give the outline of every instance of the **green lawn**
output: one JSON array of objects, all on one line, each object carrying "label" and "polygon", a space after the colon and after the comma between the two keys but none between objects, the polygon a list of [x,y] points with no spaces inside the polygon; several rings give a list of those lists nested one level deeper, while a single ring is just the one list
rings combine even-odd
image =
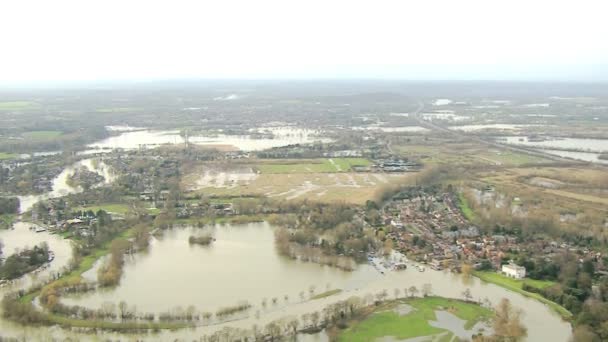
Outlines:
[{"label": "green lawn", "polygon": [[[339,341],[350,342],[362,342],[373,341],[386,336],[391,336],[398,340],[419,337],[436,335],[447,332],[445,330],[431,326],[428,322],[436,319],[435,310],[445,309],[467,322],[465,327],[470,328],[476,323],[490,318],[493,314],[490,310],[477,305],[460,301],[438,297],[426,297],[413,299],[401,300],[390,305],[381,307],[375,312],[362,321],[356,323],[339,335]],[[406,303],[415,309],[405,315],[400,315],[392,310],[398,303]],[[448,335],[453,335],[448,331]]]},{"label": "green lawn", "polygon": [[470,207],[468,202],[463,193],[459,193],[458,200],[458,205],[462,213],[467,220],[472,221],[475,217],[474,213]]},{"label": "green lawn", "polygon": [[474,275],[484,281],[490,283],[492,283],[523,295],[537,300],[547,305],[566,319],[572,318],[572,314],[567,309],[556,303],[545,298],[537,293],[529,292],[522,289],[524,283],[531,286],[541,289],[554,285],[556,283],[549,281],[534,280],[530,279],[518,280],[510,278],[495,272],[487,272],[475,271]]},{"label": "green lawn", "polygon": [[2,160],[13,159],[17,157],[17,154],[10,153],[0,152],[0,160]]},{"label": "green lawn", "polygon": [[44,130],[46,131],[31,131],[22,133],[22,135],[25,139],[42,140],[48,140],[56,138],[62,135],[64,133],[60,131]]},{"label": "green lawn", "polygon": [[369,161],[363,158],[333,158],[329,159],[322,159],[306,160],[291,162],[282,162],[263,164],[257,165],[257,169],[262,173],[272,174],[283,173],[323,173],[344,172],[351,171],[352,167],[357,166],[366,166],[371,165]]},{"label": "green lawn", "polygon": [[96,212],[100,210],[103,210],[110,213],[121,214],[125,214],[129,212],[129,207],[127,204],[115,203],[108,203],[110,204],[105,204],[94,206],[93,206],[80,207],[76,209],[79,210],[86,211],[91,210],[94,212]]}]

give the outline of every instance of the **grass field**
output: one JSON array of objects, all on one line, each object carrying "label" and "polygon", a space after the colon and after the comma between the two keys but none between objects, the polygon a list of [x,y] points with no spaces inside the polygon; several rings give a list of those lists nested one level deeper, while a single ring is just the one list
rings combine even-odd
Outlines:
[{"label": "grass field", "polygon": [[328,159],[317,159],[305,161],[284,162],[266,163],[257,165],[256,168],[263,174],[299,173],[321,173],[344,172],[351,171],[352,167],[357,166],[367,166],[371,164],[368,160],[361,158],[332,158]]},{"label": "grass field", "polygon": [[38,107],[38,104],[33,102],[25,101],[7,101],[5,102],[0,102],[0,111],[4,111],[21,110],[28,109],[34,107]]},{"label": "grass field", "polygon": [[108,203],[110,204],[105,204],[94,206],[79,207],[77,210],[86,211],[90,210],[94,212],[101,210],[111,213],[121,214],[125,214],[129,212],[129,207],[127,204],[117,203]]},{"label": "grass field", "polygon": [[50,131],[31,131],[22,133],[22,135],[25,139],[40,140],[48,140],[56,138],[64,134],[60,131],[54,131],[48,130]]},{"label": "grass field", "polygon": [[549,160],[534,156],[521,153],[516,153],[509,151],[494,151],[493,154],[491,151],[481,152],[474,155],[483,160],[492,162],[497,165],[509,165],[516,166],[520,165],[537,163],[548,162]]},{"label": "grass field", "polygon": [[470,207],[467,200],[464,195],[463,193],[459,193],[458,200],[458,205],[462,213],[467,220],[472,221],[475,217],[474,213]]},{"label": "grass field", "polygon": [[[91,210],[96,213],[99,210],[103,210],[109,213],[119,214],[123,215],[127,214],[130,210],[129,204],[119,203],[107,203],[109,204],[104,204],[93,206],[80,207],[76,209],[79,210],[86,211]],[[160,209],[156,208],[148,208],[148,213],[154,215],[160,213]]]},{"label": "grass field", "polygon": [[523,280],[518,280],[510,278],[495,272],[482,272],[476,271],[474,275],[484,281],[495,284],[528,297],[533,298],[547,305],[562,316],[563,318],[568,319],[572,317],[572,313],[560,305],[543,297],[539,294],[531,292],[525,291],[522,288],[524,283],[534,287],[540,288],[540,289],[548,287],[555,284],[554,282],[527,279]]},{"label": "grass field", "polygon": [[13,159],[17,157],[17,154],[8,153],[2,152],[0,152],[0,160],[4,160]]},{"label": "grass field", "polygon": [[301,200],[305,199],[314,201],[329,202],[344,202],[356,204],[363,204],[367,200],[374,199],[380,189],[393,184],[399,184],[412,177],[413,173],[404,174],[383,174],[339,172],[341,173],[291,173],[261,174],[254,180],[249,183],[229,188],[222,188],[208,187],[197,190],[205,194],[220,197],[245,196],[264,196],[272,199]]},{"label": "grass field", "polygon": [[[452,333],[443,329],[431,326],[428,322],[436,319],[435,310],[446,310],[458,317],[467,321],[465,328],[470,328],[477,322],[489,319],[493,315],[490,310],[477,305],[454,300],[437,297],[427,297],[425,298],[407,299],[394,302],[386,306],[382,306],[375,312],[362,321],[356,322],[349,328],[340,333],[338,340],[342,342],[362,342],[375,341],[383,337],[392,337],[396,340],[400,340],[418,337],[431,336],[436,337],[441,334],[447,334],[446,340],[451,340]],[[411,312],[402,316],[392,309],[401,303],[408,304],[415,309]]]}]

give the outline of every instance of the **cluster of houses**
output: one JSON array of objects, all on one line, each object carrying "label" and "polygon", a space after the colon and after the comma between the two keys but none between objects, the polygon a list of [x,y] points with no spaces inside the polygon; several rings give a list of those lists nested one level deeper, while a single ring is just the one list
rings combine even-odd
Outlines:
[{"label": "cluster of houses", "polygon": [[588,249],[578,249],[567,244],[539,239],[523,243],[515,235],[501,234],[485,234],[466,220],[457,206],[452,195],[447,193],[439,194],[418,194],[393,200],[383,208],[384,224],[393,227],[387,235],[393,240],[395,248],[403,252],[416,261],[425,262],[433,269],[458,269],[463,261],[480,268],[483,262],[489,261],[494,269],[501,271],[504,275],[519,279],[526,276],[526,268],[512,263],[504,265],[505,259],[512,253],[518,251],[538,251],[537,256],[550,260],[559,253],[570,252],[579,256],[580,262],[589,259],[597,261],[597,269],[601,272],[605,268],[602,262],[602,253]]}]

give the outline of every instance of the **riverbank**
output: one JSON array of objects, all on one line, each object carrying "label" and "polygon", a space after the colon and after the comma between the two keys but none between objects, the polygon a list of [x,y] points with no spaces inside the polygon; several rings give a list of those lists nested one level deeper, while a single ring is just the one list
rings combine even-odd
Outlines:
[{"label": "riverbank", "polygon": [[[492,311],[477,304],[458,300],[439,297],[426,297],[422,298],[413,298],[394,300],[375,307],[368,308],[357,318],[347,323],[349,327],[342,331],[336,333],[337,341],[348,342],[384,340],[400,340],[425,337],[449,341],[453,339],[463,337],[455,330],[471,331],[479,323],[487,322],[492,316]],[[463,325],[459,327],[448,327],[447,322],[440,322],[439,312],[452,315],[463,321]]]},{"label": "riverbank", "polygon": [[506,277],[494,272],[487,272],[477,271],[472,274],[485,282],[491,283],[521,294],[527,297],[535,299],[545,304],[558,314],[565,320],[569,320],[573,317],[572,313],[562,306],[544,297],[539,294],[523,290],[523,285],[528,284],[535,287],[541,288],[553,285],[551,284],[552,283],[525,279],[527,280],[518,280]]}]

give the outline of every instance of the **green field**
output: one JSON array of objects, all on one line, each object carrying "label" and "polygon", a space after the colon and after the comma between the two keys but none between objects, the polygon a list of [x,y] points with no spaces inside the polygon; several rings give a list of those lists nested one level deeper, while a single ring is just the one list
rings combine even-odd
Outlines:
[{"label": "green field", "polygon": [[109,204],[105,204],[94,206],[79,207],[77,210],[86,211],[90,210],[94,212],[101,210],[111,213],[121,214],[125,214],[129,212],[129,207],[127,204],[115,203],[111,203]]},{"label": "green field", "polygon": [[475,217],[474,213],[470,207],[466,198],[465,198],[463,193],[459,193],[458,200],[458,205],[463,215],[467,220],[472,221]]},{"label": "green field", "polygon": [[[413,299],[401,300],[382,307],[362,321],[356,323],[351,327],[343,331],[339,336],[339,341],[347,342],[367,342],[390,336],[398,340],[428,336],[434,336],[447,333],[446,340],[451,340],[452,333],[443,329],[431,326],[428,322],[436,319],[435,310],[446,310],[466,321],[465,328],[470,328],[480,321],[489,319],[493,314],[490,310],[477,305],[460,301],[436,297],[426,297]],[[415,309],[405,315],[401,315],[392,309],[401,303],[411,305]]]},{"label": "green field", "polygon": [[22,133],[22,135],[25,139],[42,140],[48,140],[56,138],[64,134],[60,131],[55,131],[49,130],[47,131],[31,131]]},{"label": "green field", "polygon": [[10,153],[0,152],[0,160],[4,160],[13,159],[17,157],[17,154]]},{"label": "green field", "polygon": [[494,272],[485,272],[477,271],[473,274],[482,280],[486,282],[495,284],[528,297],[533,298],[547,305],[562,316],[567,319],[572,317],[572,314],[567,309],[556,303],[545,298],[539,294],[523,290],[523,284],[524,284],[541,289],[554,285],[556,282],[529,279],[519,280],[507,277],[501,274]]},{"label": "green field", "polygon": [[34,107],[40,106],[36,103],[27,101],[7,101],[5,102],[0,102],[0,111],[5,111],[22,110]]},{"label": "green field", "polygon": [[333,158],[329,159],[318,159],[302,161],[269,163],[267,164],[260,164],[255,167],[263,174],[296,173],[325,173],[344,172],[351,171],[352,167],[357,166],[367,166],[371,164],[367,159],[359,158]]}]

